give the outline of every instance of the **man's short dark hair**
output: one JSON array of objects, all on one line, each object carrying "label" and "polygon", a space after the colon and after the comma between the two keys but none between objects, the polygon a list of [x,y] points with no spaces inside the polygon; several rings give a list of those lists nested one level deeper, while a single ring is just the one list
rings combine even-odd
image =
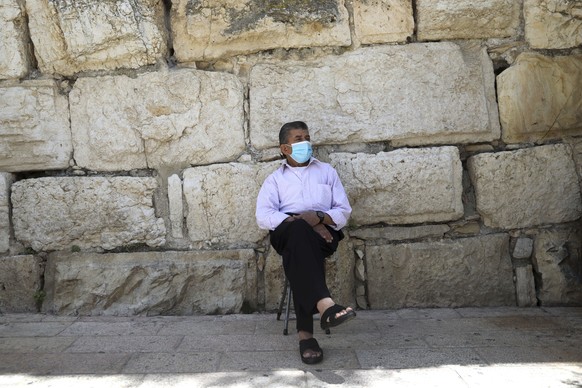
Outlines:
[{"label": "man's short dark hair", "polygon": [[279,140],[280,144],[287,144],[289,133],[291,130],[295,129],[308,130],[308,128],[307,124],[302,121],[293,121],[295,122],[290,122],[283,125],[280,130],[279,135]]}]

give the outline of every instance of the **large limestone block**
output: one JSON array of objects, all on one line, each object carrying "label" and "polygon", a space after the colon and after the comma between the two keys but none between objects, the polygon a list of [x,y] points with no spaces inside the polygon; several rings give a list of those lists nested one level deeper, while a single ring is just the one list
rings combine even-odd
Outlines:
[{"label": "large limestone block", "polygon": [[345,306],[350,306],[355,307],[355,296],[356,292],[355,287],[355,269],[356,257],[355,257],[353,244],[347,237],[340,242],[337,251],[331,256],[326,259],[326,282],[334,301]]},{"label": "large limestone block", "polygon": [[9,250],[10,246],[10,197],[10,190],[12,182],[14,178],[12,174],[0,172],[0,253],[3,253]]},{"label": "large limestone block", "polygon": [[178,175],[174,174],[168,178],[168,196],[169,214],[172,237],[175,238],[183,238],[183,226],[184,220],[183,203],[184,205],[183,197],[182,182]]},{"label": "large limestone block", "polygon": [[539,280],[537,290],[537,297],[542,305],[546,306],[557,305],[575,305],[582,306],[582,231],[579,227],[566,229],[541,231],[535,240],[535,244],[533,261],[534,269]]},{"label": "large limestone block", "polygon": [[191,168],[184,171],[183,192],[187,207],[186,221],[190,240],[201,247],[212,245],[219,245],[232,246],[253,244],[265,237],[266,233],[258,228],[255,217],[256,199],[262,183],[270,173],[280,166],[280,161],[255,165],[236,163],[211,165]]},{"label": "large limestone block", "polygon": [[371,228],[365,228],[350,230],[350,235],[352,238],[356,238],[364,240],[381,241],[393,241],[414,240],[430,238],[443,238],[445,233],[449,232],[451,228],[448,225],[442,224],[436,225],[424,225],[408,227],[388,226],[383,226]]},{"label": "large limestone block", "polygon": [[520,24],[521,12],[521,2],[513,0],[441,0],[437,1],[431,0],[416,0],[417,18],[417,35],[419,40],[443,40],[464,39],[497,38],[507,37],[516,35]]},{"label": "large limestone block", "polygon": [[37,251],[62,250],[69,250],[74,246],[84,249],[111,249],[136,244],[146,244],[153,247],[162,246],[165,242],[165,227],[163,219],[156,217],[153,205],[153,194],[158,186],[155,178],[109,177],[50,177],[17,181],[12,187],[13,223],[16,239]]},{"label": "large limestone block", "polygon": [[498,234],[462,239],[374,246],[366,245],[366,257],[368,281],[368,296],[371,309],[379,309],[413,307],[507,306],[512,306],[516,304],[512,265],[509,253],[509,239],[507,235]]},{"label": "large limestone block", "polygon": [[575,47],[582,44],[582,3],[578,0],[525,0],[524,5],[525,27],[525,36],[532,48],[561,49]]},{"label": "large limestone block", "polygon": [[499,109],[503,140],[508,143],[540,141],[572,135],[582,134],[582,55],[550,57],[535,53],[523,53],[517,59],[516,63],[497,77]]},{"label": "large limestone block", "polygon": [[271,247],[266,256],[264,266],[264,289],[265,309],[268,311],[274,311],[278,308],[284,289],[284,283],[285,279],[281,256]]},{"label": "large limestone block", "polygon": [[[577,138],[571,138],[567,139],[568,144],[572,147],[574,159],[576,166],[577,172],[579,177],[582,177],[582,136]],[[582,178],[580,181],[581,191],[582,189]]]},{"label": "large limestone block", "polygon": [[207,1],[172,0],[171,17],[173,40],[176,58],[182,62],[216,59],[222,57],[249,53],[278,48],[292,48],[326,46],[349,46],[351,42],[348,13],[343,0],[300,0],[275,1],[231,0]]},{"label": "large limestone block", "polygon": [[462,167],[457,147],[440,147],[438,148],[410,149],[400,149],[390,152],[382,152],[374,155],[366,154],[351,154],[343,153],[331,154],[331,163],[336,168],[348,195],[353,209],[351,220],[351,224],[362,225],[379,223],[402,224],[449,221],[457,219],[463,215],[462,192]]},{"label": "large limestone block", "polygon": [[162,1],[154,0],[127,0],[105,1],[81,0],[70,1],[36,0],[26,0],[26,7],[29,18],[29,29],[39,67],[42,72],[50,74],[72,75],[79,72],[91,70],[110,70],[120,68],[135,68],[155,63],[167,54],[167,34],[165,26],[164,5]]},{"label": "large limestone block", "polygon": [[26,14],[24,8],[24,0],[4,0],[0,6],[0,79],[5,79],[22,78],[27,75],[31,67],[30,60],[30,52],[28,42],[28,35],[26,21]]},{"label": "large limestone block", "polygon": [[533,273],[532,265],[528,265],[522,266],[515,267],[515,277],[517,305],[521,307],[532,307],[537,306],[537,300],[536,296],[534,272]]},{"label": "large limestone block", "polygon": [[414,33],[414,22],[412,4],[409,0],[382,0],[376,1],[361,0],[353,2],[354,24],[356,33],[362,44],[370,44],[392,42],[404,42]]},{"label": "large limestone block", "polygon": [[78,165],[89,169],[113,171],[141,168],[184,167],[194,164],[207,164],[234,160],[245,150],[243,100],[244,93],[241,82],[233,75],[186,69],[141,74],[134,78],[123,76],[110,76],[79,79],[70,94],[72,131],[75,150],[75,159]]},{"label": "large limestone block", "polygon": [[37,312],[37,301],[41,302],[39,291],[41,286],[42,266],[39,258],[31,255],[0,257],[0,313],[12,313]]},{"label": "large limestone block", "polygon": [[0,85],[0,171],[16,172],[21,171],[60,169],[68,168],[72,152],[72,144],[69,120],[68,99],[60,93],[54,81],[44,80],[42,81],[29,81],[17,84],[6,84]]},{"label": "large limestone block", "polygon": [[571,149],[568,145],[557,144],[506,152],[479,154],[468,159],[468,165],[471,178],[475,188],[477,209],[485,224],[491,227],[508,229],[523,228],[577,220],[582,214],[581,194]]},{"label": "large limestone block", "polygon": [[70,254],[54,253],[49,256],[45,278],[47,295],[43,310],[51,313],[73,315],[179,315],[239,313],[248,291],[256,288],[256,267],[252,265],[254,258],[254,250],[233,250],[231,251],[145,252],[110,254]]},{"label": "large limestone block", "polygon": [[310,127],[313,141],[317,144],[336,144],[393,140],[394,145],[409,145],[490,141],[499,137],[499,125],[494,89],[494,77],[492,64],[484,48],[473,45],[462,46],[452,43],[430,43],[365,48],[339,56],[332,56],[313,62],[264,63],[253,67],[250,77],[250,133],[252,145],[260,149],[278,146],[278,130],[284,122],[300,119],[306,121]]}]

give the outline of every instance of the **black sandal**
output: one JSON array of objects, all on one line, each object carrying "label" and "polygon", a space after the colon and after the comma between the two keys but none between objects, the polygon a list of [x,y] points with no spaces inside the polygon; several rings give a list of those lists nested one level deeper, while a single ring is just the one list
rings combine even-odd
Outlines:
[{"label": "black sandal", "polygon": [[[349,310],[348,311],[346,307],[336,304],[327,309],[322,315],[320,321],[321,328],[324,330],[337,326],[352,319],[356,317],[356,314],[354,310]],[[336,314],[341,312],[347,310],[346,314],[340,316],[336,318]]]},{"label": "black sandal", "polygon": [[[314,338],[304,340],[300,340],[299,345],[300,343],[300,349],[301,359],[304,363],[309,364],[315,364],[321,362],[323,358],[323,351],[320,347],[316,339]],[[313,357],[305,357],[304,354],[308,349],[316,353],[319,353],[319,356]]]}]

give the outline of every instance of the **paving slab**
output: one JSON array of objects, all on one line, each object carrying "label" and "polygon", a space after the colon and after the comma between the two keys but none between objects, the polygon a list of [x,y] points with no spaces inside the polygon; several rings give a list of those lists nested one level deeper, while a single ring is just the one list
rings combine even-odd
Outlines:
[{"label": "paving slab", "polygon": [[73,354],[61,353],[57,356],[51,356],[50,353],[21,353],[17,354],[0,354],[0,382],[1,380],[1,375],[10,374],[60,375],[77,374],[93,374],[97,375],[112,374],[119,374],[124,364],[128,361],[130,354],[124,353],[113,354],[109,353],[91,353]]},{"label": "paving slab", "polygon": [[240,334],[226,335],[221,334],[217,335],[211,335],[185,336],[177,350],[179,352],[185,353],[192,352],[219,351],[223,352],[230,351],[262,351],[285,350],[295,350],[297,347],[297,342],[295,336],[282,336],[280,332],[277,334],[251,335]]},{"label": "paving slab", "polygon": [[34,337],[4,337],[0,338],[0,353],[32,353],[36,352],[49,353],[58,353],[63,352],[77,339],[74,337],[41,337],[38,336]]},{"label": "paving slab", "polygon": [[147,335],[155,335],[161,329],[162,324],[155,322],[140,322],[124,321],[102,322],[84,321],[82,322],[74,322],[60,333],[61,336],[100,336]]},{"label": "paving slab", "polygon": [[138,388],[154,388],[177,387],[179,388],[202,387],[279,387],[284,388],[307,387],[307,373],[303,371],[293,370],[279,370],[277,371],[251,372],[229,372],[202,374],[153,374],[145,376]]},{"label": "paving slab", "polygon": [[209,334],[213,335],[226,334],[255,334],[256,325],[256,321],[243,321],[221,320],[217,320],[211,321],[199,321],[194,324],[190,321],[167,322],[164,326],[158,333],[160,335],[204,335]]},{"label": "paving slab", "polygon": [[505,347],[497,347],[477,348],[475,349],[483,358],[489,364],[505,364],[536,363],[540,364],[549,363],[573,363],[580,362],[582,348],[580,346],[574,347],[570,346],[566,347],[552,347],[546,346],[542,347],[522,346],[507,346]]},{"label": "paving slab", "polygon": [[578,367],[574,367],[554,364],[508,364],[506,365],[480,366],[454,367],[455,370],[463,380],[465,386],[475,388],[508,387],[535,387],[570,388],[580,386],[582,368]]},{"label": "paving slab", "polygon": [[[417,309],[359,311],[356,319],[325,334],[318,326],[318,316],[314,317],[315,335],[324,351],[324,361],[316,365],[305,365],[300,360],[296,335],[283,336],[283,321],[276,321],[276,314],[132,317],[98,316],[54,316],[43,314],[0,314],[0,387],[57,387],[66,386],[105,387],[328,387],[340,385],[350,387],[420,386],[443,387],[582,387],[582,308],[520,308],[499,308]],[[295,319],[290,321],[290,333],[294,332]]]},{"label": "paving slab", "polygon": [[407,369],[435,367],[441,365],[478,365],[486,362],[474,349],[468,348],[421,349],[415,348],[409,349],[386,349],[360,350],[356,351],[359,360],[362,368],[369,369],[374,368],[397,369]]},{"label": "paving slab", "polygon": [[20,322],[0,323],[0,337],[44,337],[57,335],[67,328],[71,324],[60,322],[28,322],[18,321]]},{"label": "paving slab", "polygon": [[123,373],[136,374],[161,373],[169,374],[176,373],[207,373],[216,371],[220,361],[221,353],[215,352],[198,352],[194,353],[140,353],[133,356],[123,368]]},{"label": "paving slab", "polygon": [[95,352],[112,354],[117,353],[129,352],[133,353],[146,352],[169,352],[176,348],[179,343],[183,340],[183,336],[151,336],[133,335],[131,336],[88,336],[78,338],[67,350],[67,352],[78,353],[88,353]]}]

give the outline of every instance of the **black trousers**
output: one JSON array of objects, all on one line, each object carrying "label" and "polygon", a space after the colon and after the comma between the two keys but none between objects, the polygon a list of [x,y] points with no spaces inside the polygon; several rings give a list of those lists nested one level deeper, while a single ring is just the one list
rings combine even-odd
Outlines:
[{"label": "black trousers", "polygon": [[336,251],[341,235],[330,227],[326,226],[334,238],[329,244],[304,220],[299,219],[291,222],[283,222],[275,230],[270,232],[270,241],[275,250],[282,256],[284,270],[291,287],[297,321],[297,331],[305,331],[313,333],[313,315],[317,313],[316,303],[320,300],[330,296],[325,277],[325,258],[331,255]]}]

